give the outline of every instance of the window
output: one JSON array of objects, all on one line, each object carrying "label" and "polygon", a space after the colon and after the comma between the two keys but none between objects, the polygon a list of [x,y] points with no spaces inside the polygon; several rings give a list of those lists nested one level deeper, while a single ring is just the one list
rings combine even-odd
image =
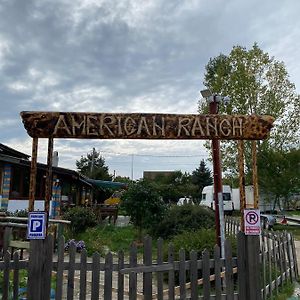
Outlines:
[{"label": "window", "polygon": [[223,201],[231,201],[231,194],[229,193],[223,193]]}]

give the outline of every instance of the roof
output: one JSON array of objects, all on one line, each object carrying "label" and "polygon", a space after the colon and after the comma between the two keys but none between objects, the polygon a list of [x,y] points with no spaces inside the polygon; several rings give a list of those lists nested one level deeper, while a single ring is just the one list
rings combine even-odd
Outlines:
[{"label": "roof", "polygon": [[106,189],[108,188],[111,189],[123,189],[127,187],[127,184],[119,182],[107,181],[91,179],[85,179],[95,187]]},{"label": "roof", "polygon": [[1,143],[0,144],[0,154],[2,154],[10,156],[17,158],[20,158],[28,160],[30,156],[24,153],[18,151],[5,145]]}]

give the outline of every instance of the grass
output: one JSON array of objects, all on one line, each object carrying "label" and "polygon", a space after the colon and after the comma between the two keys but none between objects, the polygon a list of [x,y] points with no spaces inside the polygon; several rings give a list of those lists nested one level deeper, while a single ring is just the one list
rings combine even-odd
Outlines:
[{"label": "grass", "polygon": [[[292,284],[290,282],[279,288],[279,294],[275,296],[272,297],[272,300],[285,300],[292,296],[294,291],[294,284]],[[271,298],[269,297],[266,299],[271,300]],[[297,299],[296,297],[295,299]]]},{"label": "grass", "polygon": [[130,247],[130,246],[137,238],[137,230],[131,225],[123,227],[117,227],[113,225],[98,225],[98,226],[90,228],[83,232],[75,234],[68,232],[65,236],[66,240],[71,239],[75,239],[76,241],[83,240],[85,243],[88,255],[92,255],[96,251],[103,255],[109,250],[113,252],[116,252],[120,250],[124,251],[126,253]]},{"label": "grass", "polygon": [[296,240],[300,240],[300,226],[294,225],[288,225],[278,224],[278,223],[274,225],[274,231],[286,231],[292,233],[294,237]]}]

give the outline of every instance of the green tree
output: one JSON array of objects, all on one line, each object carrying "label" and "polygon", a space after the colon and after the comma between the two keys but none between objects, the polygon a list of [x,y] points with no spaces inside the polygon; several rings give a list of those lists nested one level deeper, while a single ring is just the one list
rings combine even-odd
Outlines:
[{"label": "green tree", "polygon": [[[238,46],[233,47],[229,55],[222,54],[210,60],[206,67],[204,85],[215,93],[225,96],[229,96],[232,99],[226,107],[221,105],[219,109],[220,113],[236,114],[265,114],[272,115],[276,119],[274,128],[271,131],[270,139],[259,144],[261,145],[265,143],[272,146],[273,149],[280,150],[288,149],[296,142],[299,137],[299,124],[298,120],[300,111],[299,97],[296,93],[294,84],[290,82],[288,73],[283,62],[277,61],[264,52],[255,43],[252,48],[248,50],[244,47]],[[225,171],[229,171],[236,175],[237,172],[237,149],[236,142],[232,141],[225,141],[221,145],[223,164]],[[249,142],[245,144],[246,172],[250,170],[250,160],[251,152]],[[199,111],[202,113],[207,113],[208,109],[205,102],[199,104]]]},{"label": "green tree", "polygon": [[139,236],[140,241],[142,237],[142,230],[144,229],[149,230],[159,222],[160,222],[163,217],[166,210],[166,207],[160,196],[157,192],[148,182],[142,180],[140,181],[134,182],[130,185],[128,189],[122,196],[122,206],[128,214],[134,226],[138,228]]},{"label": "green tree", "polygon": [[278,151],[271,149],[265,149],[259,152],[258,159],[258,164],[260,172],[259,181],[260,185],[264,192],[271,194],[273,200],[274,209],[277,204],[280,208],[280,199],[284,201],[284,206],[288,207],[289,198],[291,194],[300,192],[300,149],[292,149],[289,151]]},{"label": "green tree", "polygon": [[212,185],[213,183],[212,174],[211,176],[211,171],[208,169],[204,160],[201,160],[200,165],[197,169],[192,172],[192,183],[196,185],[199,196],[205,186]]},{"label": "green tree", "polygon": [[105,165],[105,161],[104,157],[101,156],[99,151],[96,151],[94,147],[91,152],[87,153],[86,157],[82,156],[81,156],[80,160],[77,160],[76,163],[77,170],[83,175],[87,176],[89,178],[93,179],[106,180],[110,181],[112,178],[108,171],[108,166]]}]

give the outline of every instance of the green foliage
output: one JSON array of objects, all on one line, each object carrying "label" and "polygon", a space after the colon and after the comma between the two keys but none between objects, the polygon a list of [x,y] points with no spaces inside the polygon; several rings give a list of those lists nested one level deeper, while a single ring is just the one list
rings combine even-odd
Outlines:
[{"label": "green foliage", "polygon": [[112,177],[108,172],[108,168],[105,164],[105,160],[100,154],[100,152],[96,151],[94,147],[93,149],[89,154],[88,152],[86,157],[82,156],[81,156],[80,160],[77,160],[76,163],[77,170],[83,175],[87,176],[89,178],[94,179],[105,180],[109,180],[109,182],[112,178]]},{"label": "green foliage", "polygon": [[166,206],[159,195],[153,187],[148,183],[144,181],[138,181],[130,185],[128,189],[122,196],[122,206],[130,217],[133,224],[139,229],[140,233],[142,229],[149,229],[159,222],[160,222],[166,210]]},{"label": "green foliage", "polygon": [[176,254],[174,259],[178,259],[178,253],[180,249],[185,249],[187,258],[189,258],[189,252],[193,250],[197,251],[198,258],[202,257],[202,253],[205,249],[209,250],[210,256],[213,256],[214,248],[216,241],[216,235],[215,230],[211,229],[202,229],[204,228],[194,231],[185,231],[178,235],[174,236],[171,240],[174,250]]},{"label": "green foliage", "polygon": [[285,201],[285,205],[288,206],[288,202],[289,196],[293,193],[300,193],[300,149],[293,149],[289,151],[281,151],[269,149],[260,151],[258,156],[259,178],[259,182],[264,191],[273,195],[279,205],[279,198],[281,198]]},{"label": "green foliage", "polygon": [[74,233],[79,232],[85,231],[88,227],[92,227],[96,225],[97,224],[97,220],[96,216],[92,210],[92,209],[84,207],[80,207],[78,206],[76,207],[70,208],[64,215],[64,219],[71,221],[71,228]]},{"label": "green foliage", "polygon": [[186,196],[199,197],[199,193],[198,192],[197,187],[191,180],[191,175],[186,172],[182,173],[181,171],[176,171],[172,173],[167,175],[162,174],[158,174],[155,178],[146,180],[151,183],[151,184],[158,192],[163,199],[165,203],[176,203],[180,197]]},{"label": "green foliage", "polygon": [[17,210],[14,212],[6,212],[7,216],[16,217],[28,217],[28,210],[26,209],[22,210]]},{"label": "green foliage", "polygon": [[205,186],[208,186],[213,184],[213,180],[212,177],[211,172],[207,167],[204,160],[201,160],[199,168],[195,168],[197,169],[192,172],[192,183],[196,185],[198,194],[200,195],[202,191]]},{"label": "green foliage", "polygon": [[91,228],[87,228],[85,232],[81,232],[73,234],[71,233],[65,238],[67,239],[84,240],[85,244],[88,255],[92,255],[96,251],[103,255],[109,250],[113,252],[116,252],[120,250],[125,251],[123,252],[128,253],[131,243],[136,239],[138,234],[136,229],[132,226],[118,227],[111,225],[102,226],[104,225],[99,225]]},{"label": "green foliage", "polygon": [[[271,139],[260,144],[267,144],[271,145],[273,149],[279,150],[288,148],[295,144],[299,135],[298,117],[300,113],[299,98],[296,92],[294,84],[289,81],[289,76],[283,62],[278,61],[263,52],[255,43],[252,48],[248,50],[240,46],[235,46],[228,55],[222,54],[210,60],[206,67],[204,85],[215,93],[225,96],[230,96],[231,100],[229,104],[225,107],[221,105],[219,109],[220,113],[236,114],[269,114],[276,118],[275,127],[271,130]],[[232,141],[223,141],[221,148],[223,155],[223,165],[226,170],[236,174],[237,158],[237,149],[236,142]],[[246,169],[247,173],[250,169],[250,159],[251,155],[250,144],[246,143],[245,147]],[[199,106],[199,111],[203,113],[207,112],[207,104],[203,102]]]},{"label": "green foliage", "polygon": [[174,206],[169,209],[167,213],[163,219],[152,231],[155,236],[168,239],[175,235],[180,234],[185,231],[194,231],[203,228],[207,229],[214,228],[215,224],[215,220],[213,211],[204,207],[196,205],[185,205],[181,206]]}]

